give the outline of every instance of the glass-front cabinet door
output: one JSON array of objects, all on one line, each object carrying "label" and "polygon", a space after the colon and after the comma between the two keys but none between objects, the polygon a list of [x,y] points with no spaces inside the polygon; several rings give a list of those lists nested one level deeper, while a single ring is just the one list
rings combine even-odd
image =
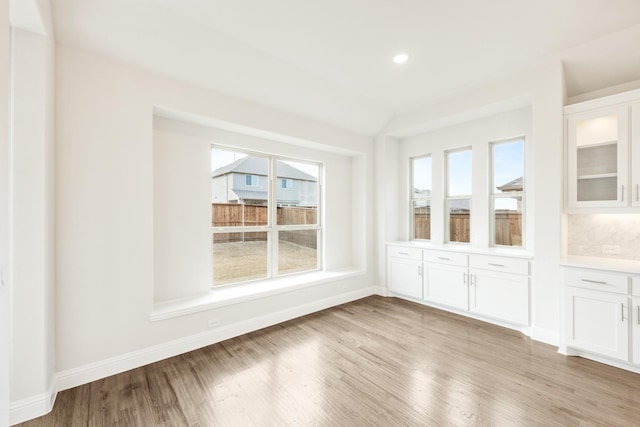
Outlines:
[{"label": "glass-front cabinet door", "polygon": [[629,142],[628,137],[628,107],[620,107],[572,115],[567,118],[568,156],[568,208],[609,207],[621,207],[628,206],[631,195],[628,185]]}]

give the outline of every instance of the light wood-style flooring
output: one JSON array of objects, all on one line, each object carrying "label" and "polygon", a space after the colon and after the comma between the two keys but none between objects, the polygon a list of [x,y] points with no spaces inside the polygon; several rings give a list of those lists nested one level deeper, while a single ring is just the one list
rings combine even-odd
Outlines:
[{"label": "light wood-style flooring", "polygon": [[374,296],[333,308],[59,393],[53,412],[21,426],[435,426],[640,426],[640,375],[580,358],[559,355],[556,348],[533,341],[517,332],[398,299]]}]

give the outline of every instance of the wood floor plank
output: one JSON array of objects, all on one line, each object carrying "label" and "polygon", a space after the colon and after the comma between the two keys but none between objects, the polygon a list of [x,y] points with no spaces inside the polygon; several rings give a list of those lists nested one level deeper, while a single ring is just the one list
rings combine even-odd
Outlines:
[{"label": "wood floor plank", "polygon": [[59,393],[54,409],[49,415],[21,424],[25,427],[60,426],[249,426],[607,426],[640,426],[640,375],[584,359],[559,355],[554,347],[533,341],[517,332],[399,299],[374,296],[316,313]]}]

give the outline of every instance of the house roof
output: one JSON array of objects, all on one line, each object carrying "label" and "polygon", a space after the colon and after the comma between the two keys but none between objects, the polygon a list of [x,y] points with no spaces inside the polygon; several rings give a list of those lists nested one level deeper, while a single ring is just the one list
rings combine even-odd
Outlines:
[{"label": "house roof", "polygon": [[[246,156],[230,164],[217,169],[213,171],[212,177],[215,177],[230,173],[239,173],[256,175],[267,176],[268,172],[268,161],[263,158],[250,156]],[[278,177],[285,178],[316,182],[317,178],[284,162],[278,162]]]},{"label": "house roof", "polygon": [[503,192],[507,192],[522,191],[523,189],[523,177],[519,177],[519,178],[513,180],[501,186],[495,187],[499,190]]}]

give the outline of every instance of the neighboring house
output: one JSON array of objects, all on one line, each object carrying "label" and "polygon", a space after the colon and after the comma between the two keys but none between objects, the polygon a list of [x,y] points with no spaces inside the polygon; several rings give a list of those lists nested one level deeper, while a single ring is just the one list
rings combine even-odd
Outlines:
[{"label": "neighboring house", "polygon": [[[523,177],[520,177],[506,183],[501,186],[496,187],[498,190],[504,193],[517,192],[523,192]],[[517,211],[520,212],[522,211],[522,198],[517,198]]]},{"label": "neighboring house", "polygon": [[519,192],[523,190],[523,177],[520,177],[496,188],[502,192]]},{"label": "neighboring house", "polygon": [[[264,158],[248,156],[240,159],[228,165],[215,170],[212,175],[212,203],[230,203],[260,205],[266,205],[268,196],[268,163]],[[317,178],[284,162],[278,162],[277,179],[277,206],[292,206],[313,207],[317,206],[318,196]]]},{"label": "neighboring house", "polygon": [[415,188],[414,186],[413,192],[414,198],[420,198],[427,197],[431,197],[431,190],[427,189],[423,189]]}]

